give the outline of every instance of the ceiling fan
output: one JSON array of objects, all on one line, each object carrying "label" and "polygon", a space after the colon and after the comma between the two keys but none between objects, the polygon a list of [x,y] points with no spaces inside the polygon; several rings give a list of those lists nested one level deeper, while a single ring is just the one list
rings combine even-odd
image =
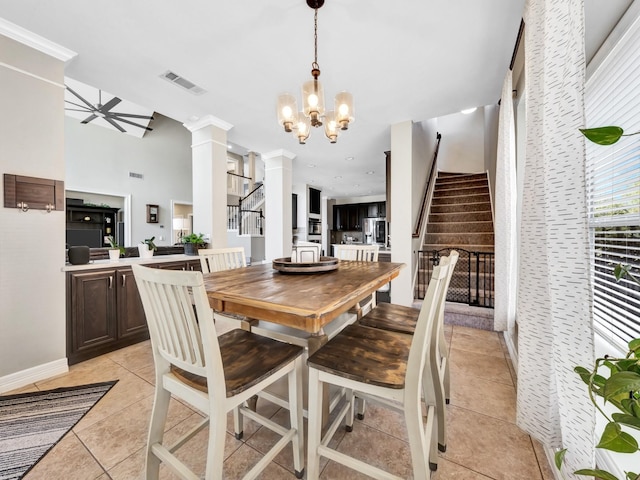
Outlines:
[{"label": "ceiling fan", "polygon": [[138,119],[153,120],[152,116],[139,115],[116,112],[110,110],[122,101],[119,97],[114,97],[103,106],[101,96],[101,90],[99,90],[99,102],[95,105],[92,104],[67,85],[65,85],[68,90],[84,104],[83,105],[66,100],[64,101],[78,108],[65,108],[66,110],[84,112],[90,115],[80,123],[86,124],[97,118],[102,118],[122,133],[127,131],[115,122],[120,122],[142,128],[148,131],[154,130],[147,126],[143,125],[127,120],[127,118]]}]

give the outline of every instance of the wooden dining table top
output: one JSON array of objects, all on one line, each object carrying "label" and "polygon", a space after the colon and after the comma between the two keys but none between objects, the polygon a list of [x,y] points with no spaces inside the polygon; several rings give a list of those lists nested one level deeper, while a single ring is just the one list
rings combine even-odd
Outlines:
[{"label": "wooden dining table top", "polygon": [[215,311],[242,315],[248,318],[268,321],[302,330],[314,334],[321,332],[322,328],[341,314],[347,312],[359,302],[396,277],[406,264],[387,262],[340,261],[337,269],[329,272],[302,274],[283,273],[274,269],[271,263],[211,273],[203,275],[205,287],[211,306]]}]

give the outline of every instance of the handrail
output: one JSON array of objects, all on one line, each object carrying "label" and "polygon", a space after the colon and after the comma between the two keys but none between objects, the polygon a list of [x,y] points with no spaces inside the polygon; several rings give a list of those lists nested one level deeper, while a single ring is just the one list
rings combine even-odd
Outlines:
[{"label": "handrail", "polygon": [[252,177],[248,177],[243,175],[238,174],[228,171],[227,170],[227,175],[230,175],[246,179],[251,180],[252,180]]},{"label": "handrail", "polygon": [[438,155],[441,138],[441,135],[438,131],[437,136],[437,142],[429,175],[428,180],[425,185],[423,197],[419,215],[418,216],[415,227],[412,237],[415,238],[419,237],[422,227],[422,223],[424,219],[426,207],[428,202],[429,195],[429,189],[437,163],[437,159]]},{"label": "handrail", "polygon": [[[265,185],[262,183],[258,185],[250,192],[243,198],[239,201],[241,202],[249,197],[255,192],[259,189],[263,187]],[[246,178],[250,178],[248,177],[243,177]]]}]

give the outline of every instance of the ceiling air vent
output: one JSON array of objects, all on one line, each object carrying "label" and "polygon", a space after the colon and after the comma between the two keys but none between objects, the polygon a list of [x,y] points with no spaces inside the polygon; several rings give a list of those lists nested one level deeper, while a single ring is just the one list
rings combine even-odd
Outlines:
[{"label": "ceiling air vent", "polygon": [[195,95],[200,95],[206,92],[204,89],[198,86],[186,79],[171,71],[167,71],[160,76],[160,77],[183,88],[191,93]]},{"label": "ceiling air vent", "polygon": [[143,174],[139,173],[131,172],[129,172],[129,177],[133,178],[142,179],[143,179]]}]

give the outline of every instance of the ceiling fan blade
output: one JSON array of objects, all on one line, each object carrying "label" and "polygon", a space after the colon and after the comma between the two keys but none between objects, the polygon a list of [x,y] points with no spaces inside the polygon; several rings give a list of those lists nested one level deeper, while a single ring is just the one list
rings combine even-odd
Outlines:
[{"label": "ceiling fan blade", "polygon": [[85,113],[90,113],[90,111],[86,109],[82,108],[84,109],[65,108],[66,111],[73,111]]},{"label": "ceiling fan blade", "polygon": [[91,109],[89,110],[94,110],[95,108],[95,106],[89,102],[72,89],[68,86],[65,87],[74,95],[84,103]]},{"label": "ceiling fan blade", "polygon": [[103,105],[99,108],[99,111],[106,114],[109,110],[119,103],[121,102],[121,98],[115,97],[110,100],[110,101]]},{"label": "ceiling fan blade", "polygon": [[132,122],[120,117],[116,116],[110,114],[107,118],[113,119],[121,122],[135,126],[140,128],[144,128],[145,130],[152,131],[153,129],[149,127]]},{"label": "ceiling fan blade", "polygon": [[86,124],[90,122],[96,118],[98,117],[96,115],[92,115],[81,121],[82,124]]},{"label": "ceiling fan blade", "polygon": [[90,109],[83,105],[77,104],[77,103],[66,100],[65,99],[65,103],[68,103],[86,110],[83,111],[90,112],[94,110],[93,108]]},{"label": "ceiling fan blade", "polygon": [[145,119],[152,120],[155,118],[152,116],[139,115],[133,114],[129,114],[117,112],[108,112],[111,114],[115,116],[121,117],[134,118]]},{"label": "ceiling fan blade", "polygon": [[126,132],[126,130],[122,128],[122,127],[112,120],[112,118],[108,117],[104,117],[104,121],[105,120],[110,124],[116,128],[121,132]]}]

